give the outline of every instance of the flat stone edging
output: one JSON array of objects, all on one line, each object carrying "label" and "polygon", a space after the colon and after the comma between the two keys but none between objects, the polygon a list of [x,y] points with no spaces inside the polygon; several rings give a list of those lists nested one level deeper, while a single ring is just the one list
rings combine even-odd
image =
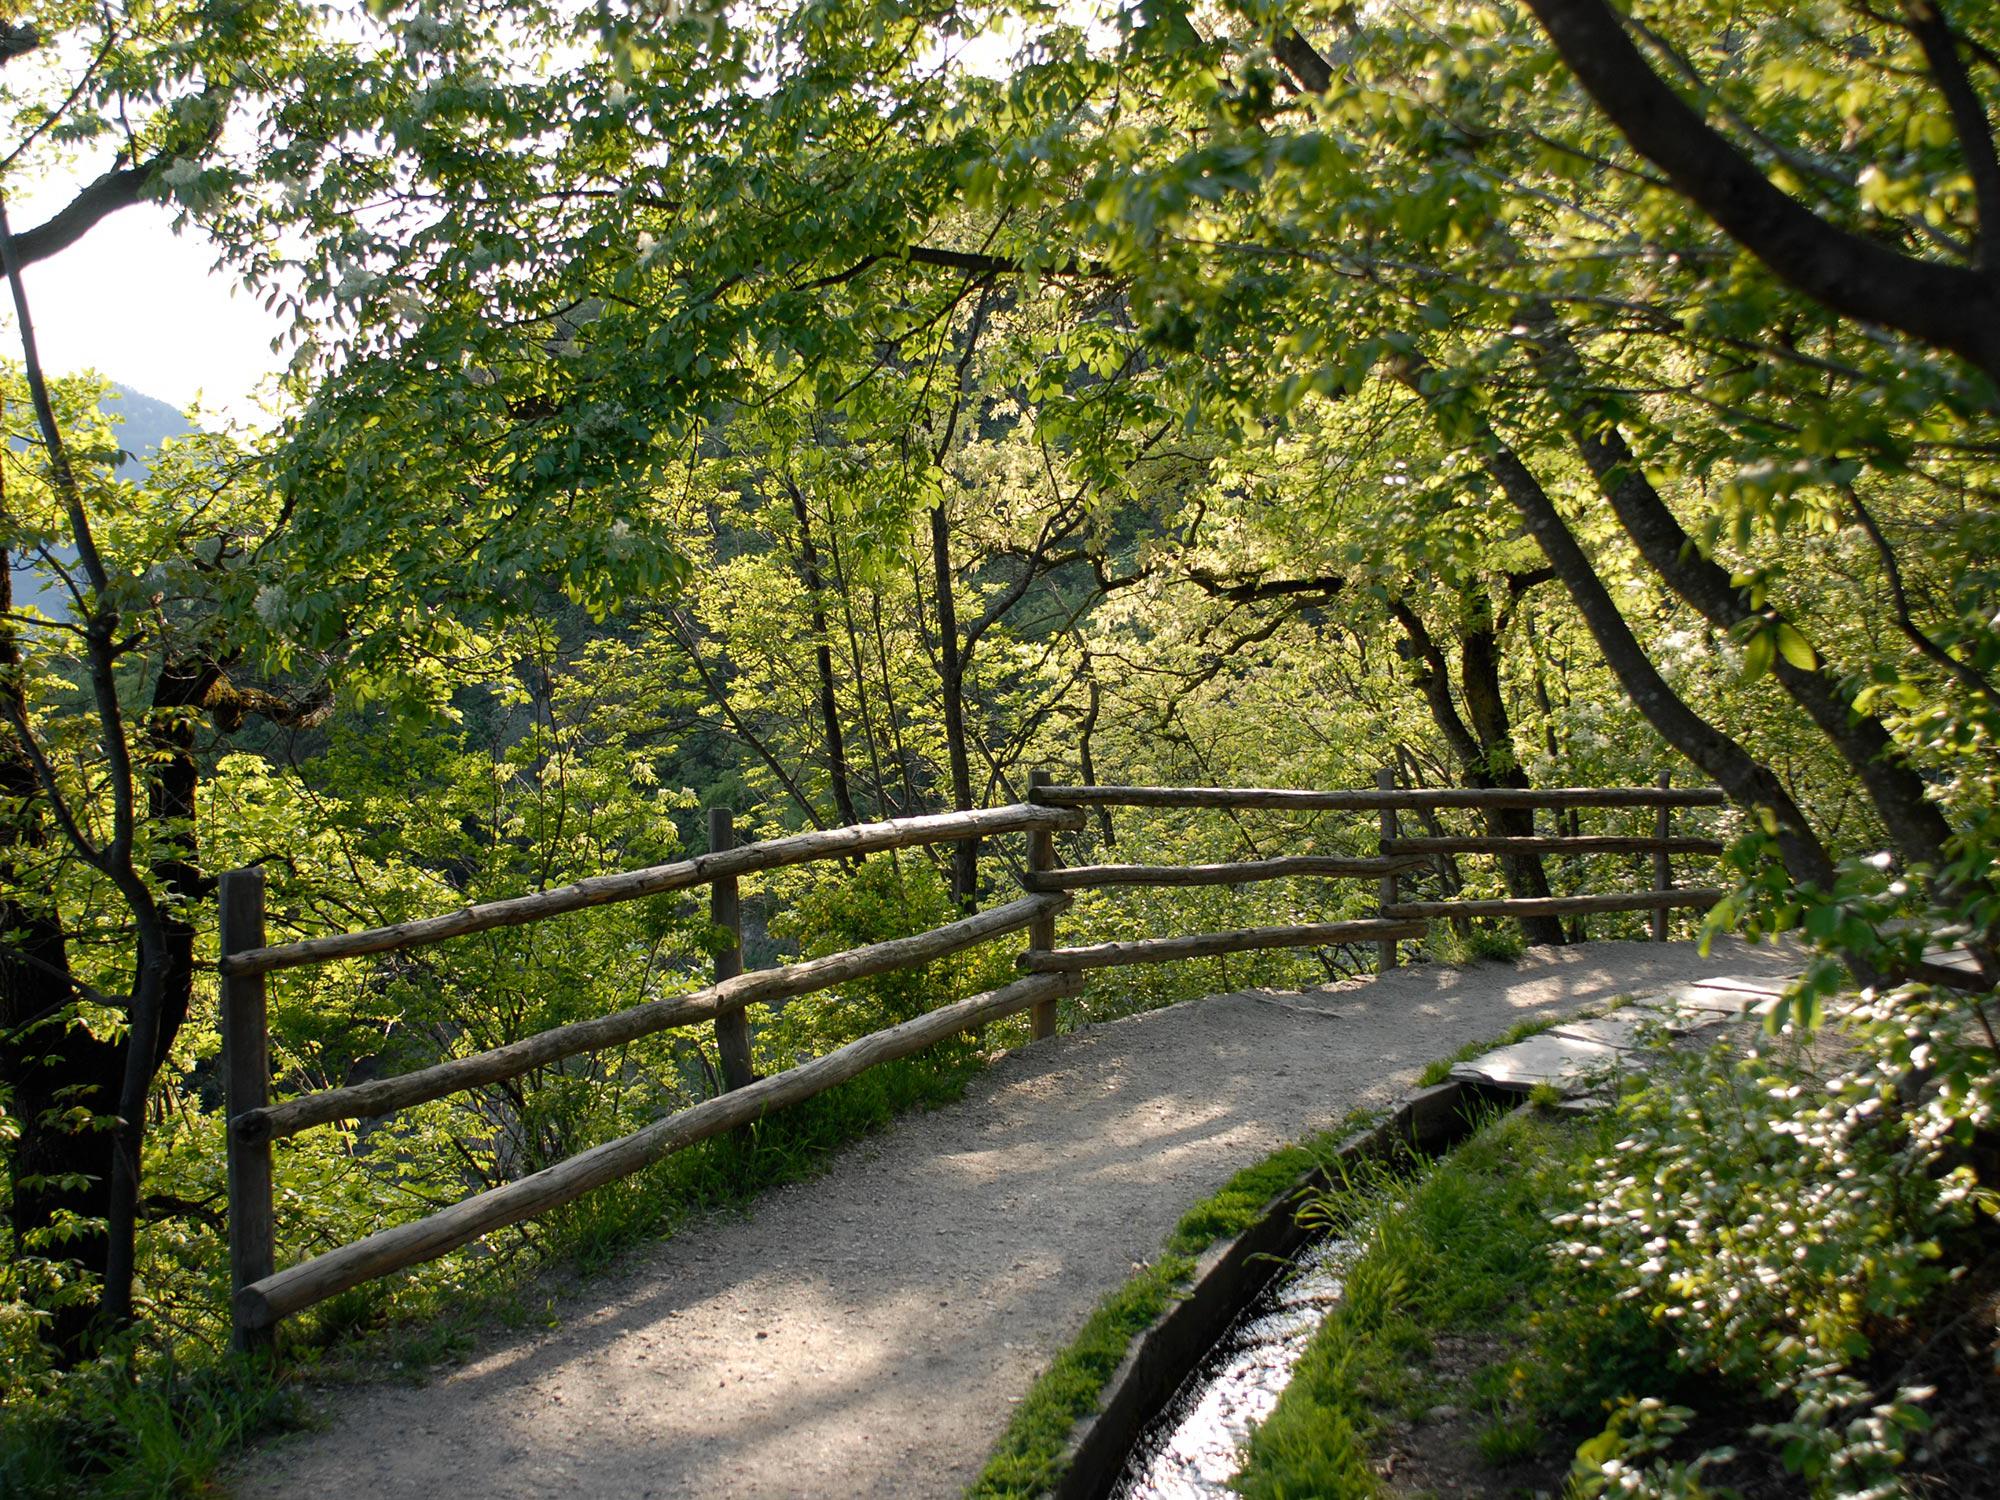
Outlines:
[{"label": "flat stone edging", "polygon": [[[1049,1493],[1057,1500],[1101,1500],[1122,1470],[1127,1455],[1143,1431],[1242,1310],[1314,1236],[1295,1221],[1300,1196],[1332,1185],[1327,1165],[1313,1167],[1268,1201],[1253,1224],[1235,1236],[1211,1247],[1199,1259],[1191,1282],[1153,1324],[1133,1338],[1125,1357],[1101,1390],[1096,1412],[1077,1423],[1063,1454],[1061,1475]],[[1516,1107],[1526,1096],[1474,1080],[1455,1078],[1416,1093],[1380,1124],[1351,1136],[1335,1150],[1334,1161],[1380,1160],[1405,1150],[1434,1154],[1464,1139],[1473,1130],[1472,1107],[1482,1104]]]}]

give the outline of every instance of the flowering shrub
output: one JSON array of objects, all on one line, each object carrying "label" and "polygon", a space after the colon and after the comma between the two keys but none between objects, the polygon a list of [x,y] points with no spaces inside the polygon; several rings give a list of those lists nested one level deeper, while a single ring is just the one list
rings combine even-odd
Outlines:
[{"label": "flowering shrub", "polygon": [[1578,1500],[1594,1500],[1610,1496],[1632,1496],[1652,1500],[1701,1500],[1718,1493],[1703,1486],[1699,1477],[1705,1469],[1734,1457],[1733,1449],[1717,1449],[1688,1463],[1669,1462],[1662,1455],[1684,1431],[1693,1412],[1685,1407],[1666,1404],[1656,1398],[1626,1399],[1620,1401],[1604,1432],[1580,1446],[1570,1488]]},{"label": "flowering shrub", "polygon": [[[1578,1275],[1614,1288],[1672,1333],[1680,1362],[1757,1389],[1792,1415],[1753,1430],[1777,1444],[1785,1464],[1822,1496],[1890,1495],[1910,1435],[1928,1428],[1923,1387],[1876,1389],[1855,1372],[1860,1361],[1953,1274],[1941,1243],[1995,1203],[1965,1155],[1993,1119],[1997,1073],[1971,1000],[1908,985],[1884,994],[1869,993],[1849,1024],[1853,1048],[1837,1075],[1825,1078],[1802,1048],[1783,1042],[1752,1050],[1707,1049],[1630,1097],[1622,1107],[1630,1132],[1594,1168],[1581,1209],[1555,1220],[1566,1236],[1557,1252]],[[1585,1494],[1692,1494],[1699,1469],[1637,1468],[1665,1418],[1651,1410],[1621,1413],[1579,1459],[1595,1477]]]}]

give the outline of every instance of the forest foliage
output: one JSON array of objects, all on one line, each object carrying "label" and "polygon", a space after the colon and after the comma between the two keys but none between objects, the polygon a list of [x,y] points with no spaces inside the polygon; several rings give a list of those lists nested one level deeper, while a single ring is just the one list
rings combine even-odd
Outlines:
[{"label": "forest foliage", "polygon": [[[669,858],[698,845],[697,809],[732,805],[742,837],[1019,800],[1034,766],[1083,782],[1362,786],[1385,764],[1407,785],[1719,784],[1734,808],[1704,827],[1734,839],[1715,930],[1802,934],[1817,956],[1778,1023],[1811,1027],[1835,987],[1867,986],[1872,1106],[1900,1171],[1929,1172],[1992,1128],[1996,897],[2000,342],[2000,26],[1981,4],[1509,3],[994,5],[387,0],[332,10],[291,0],[28,0],[0,30],[0,192],[76,184],[45,223],[2,225],[20,354],[1,371],[0,549],[0,1139],[8,1158],[0,1330],[10,1389],[55,1400],[81,1361],[157,1372],[222,1340],[214,878],[261,863],[279,938],[378,924]],[[375,1076],[700,984],[716,939],[696,902],[666,897],[273,981],[273,1048],[283,1093]],[[19,270],[160,203],[288,323],[273,427],[188,434],[133,471],[95,377],[40,369]],[[711,1045],[690,1033],[281,1150],[282,1255],[346,1239],[542,1165],[715,1089]],[[975,845],[773,877],[751,891],[752,962],[921,929],[1010,882],[1019,849]],[[1098,820],[1072,850],[1159,861],[1369,848],[1359,823],[1137,816]],[[782,1067],[1005,971],[998,952],[916,979],[876,981],[757,1017],[761,1067]],[[1304,884],[1084,900],[1070,920],[1100,938],[1341,915],[1367,892]],[[1269,978],[1350,973],[1354,954],[1120,974],[1077,1002],[1088,1017]],[[1440,869],[1441,893],[1540,895],[1630,882],[1632,863],[1513,857]],[[560,1242],[529,1228],[299,1334],[306,1344]],[[1579,936],[1547,918],[1516,934],[1436,932],[1439,953]],[[1969,993],[1925,955],[1965,944],[1982,973]],[[1952,1210],[1992,1201],[1983,1179],[1942,1193]]]}]

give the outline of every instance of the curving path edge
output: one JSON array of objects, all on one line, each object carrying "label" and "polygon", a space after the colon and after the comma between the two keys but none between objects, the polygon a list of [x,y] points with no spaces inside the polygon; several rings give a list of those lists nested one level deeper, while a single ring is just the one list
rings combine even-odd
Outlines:
[{"label": "curving path edge", "polygon": [[955,1105],[911,1118],[838,1154],[824,1175],[765,1194],[747,1215],[703,1220],[567,1293],[558,1328],[488,1333],[468,1360],[421,1388],[389,1383],[314,1394],[324,1426],[254,1449],[227,1476],[237,1496],[688,1497],[957,1496],[977,1473],[1016,1402],[1101,1298],[1155,1252],[1187,1206],[1280,1145],[1409,1092],[1426,1063],[1532,1017],[1560,1015],[1640,989],[1726,975],[1774,978],[1797,971],[1793,952],[1719,939],[1706,959],[1690,944],[1607,943],[1529,951],[1518,964],[1410,968],[1336,987],[1214,996],[1078,1031],[1000,1058]]}]

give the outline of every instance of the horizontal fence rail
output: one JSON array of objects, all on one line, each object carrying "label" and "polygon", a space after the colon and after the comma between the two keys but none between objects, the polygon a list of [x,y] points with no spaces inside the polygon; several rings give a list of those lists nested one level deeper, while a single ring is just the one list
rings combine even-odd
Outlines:
[{"label": "horizontal fence rail", "polygon": [[282,1138],[336,1120],[375,1117],[511,1077],[564,1058],[617,1046],[675,1027],[711,1021],[751,1004],[801,996],[848,982],[930,962],[1023,929],[1070,904],[1066,895],[1032,895],[930,931],[820,958],[743,974],[687,995],[649,1002],[596,1018],[553,1028],[516,1042],[393,1077],[297,1097],[276,1105],[244,1113],[231,1122],[231,1130],[243,1140]]},{"label": "horizontal fence rail", "polygon": [[385,1230],[256,1281],[235,1294],[238,1321],[259,1329],[360,1283],[440,1256],[491,1231],[553,1209],[702,1140],[752,1122],[778,1108],[816,1096],[882,1062],[909,1055],[966,1030],[974,1029],[1068,992],[1074,983],[1065,976],[1033,976],[868,1035],[820,1058],[677,1112],[637,1131],[411,1223]]},{"label": "horizontal fence rail", "polygon": [[1726,805],[1726,796],[1715,788],[1557,788],[1549,789],[1467,788],[1348,790],[1315,790],[1046,785],[1029,793],[1036,804],[1070,808],[1117,807],[1375,811],[1383,809],[1486,808],[1559,808],[1712,807]]},{"label": "horizontal fence rail", "polygon": [[1241,929],[1183,937],[1146,939],[1030,952],[1017,961],[1028,972],[1053,973],[1210,957],[1237,952],[1423,938],[1427,930],[1425,922],[1360,919],[1341,922]]},{"label": "horizontal fence rail", "polygon": [[1662,908],[1706,908],[1715,905],[1725,893],[1718,889],[1677,888],[1632,893],[1540,898],[1506,898],[1487,900],[1450,900],[1431,902],[1400,902],[1384,908],[1385,916],[1415,919],[1460,916],[1515,917],[1577,915],[1652,910]]},{"label": "horizontal fence rail", "polygon": [[1630,837],[1577,835],[1561,836],[1418,837],[1382,841],[1384,854],[1429,854],[1444,853],[1589,855],[1594,854],[1653,852],[1708,856],[1720,855],[1726,846],[1719,840],[1685,837]]},{"label": "horizontal fence rail", "polygon": [[734,847],[663,865],[582,880],[556,890],[482,904],[434,917],[226,955],[218,964],[224,976],[243,976],[430,944],[481,931],[533,922],[555,915],[698,886],[724,876],[734,876],[833,858],[1031,830],[1075,830],[1083,820],[1072,813],[1021,804],[991,809],[926,816],[824,830]]},{"label": "horizontal fence rail", "polygon": [[1035,891],[1052,891],[1114,886],[1185,887],[1238,884],[1297,877],[1374,878],[1383,874],[1423,867],[1428,862],[1420,858],[1383,858],[1299,856],[1192,866],[1094,865],[1030,872],[1025,882]]},{"label": "horizontal fence rail", "polygon": [[[1397,963],[1397,943],[1425,938],[1430,918],[1553,916],[1651,910],[1655,937],[1665,939],[1667,910],[1713,906],[1721,890],[1672,886],[1672,855],[1714,857],[1724,846],[1716,839],[1671,836],[1670,810],[1724,805],[1722,793],[1703,787],[1560,789],[1397,788],[1385,770],[1372,790],[1062,786],[1036,771],[1025,803],[822,830],[736,845],[729,811],[710,809],[706,854],[397,924],[267,947],[261,869],[225,873],[219,899],[234,1343],[243,1349],[269,1343],[275,1323],[345,1289],[442,1255],[496,1229],[548,1211],[689,1146],[826,1091],[874,1066],[1025,1011],[1033,1038],[1055,1033],[1057,1002],[1080,991],[1088,971],[1267,950],[1375,944],[1383,971]],[[635,1005],[392,1077],[272,1101],[265,990],[270,972],[383,953],[707,884],[712,920],[730,942],[715,954],[712,983],[688,993]],[[522,1178],[281,1270],[275,1267],[272,1143],[318,1125],[380,1116],[689,1024],[713,1026],[722,1062],[722,1093]],[[1026,834],[1025,896],[914,935],[743,973],[737,877],[806,863],[1008,834]],[[912,969],[1025,929],[1019,980],[880,1030],[766,1079],[751,1072],[747,1006],[780,1002],[865,978]],[[1060,864],[1054,835],[1082,831],[1086,808],[1132,808],[1370,812],[1377,823],[1373,854],[1294,855],[1195,865]],[[1056,920],[1080,890],[1138,887],[1195,888],[1298,879],[1375,880],[1373,916],[1057,947]],[[1399,881],[1457,854],[1521,857],[1650,854],[1653,891],[1502,899],[1402,900]],[[1653,809],[1652,836],[1521,835],[1401,836],[1400,813],[1540,808]]]}]

